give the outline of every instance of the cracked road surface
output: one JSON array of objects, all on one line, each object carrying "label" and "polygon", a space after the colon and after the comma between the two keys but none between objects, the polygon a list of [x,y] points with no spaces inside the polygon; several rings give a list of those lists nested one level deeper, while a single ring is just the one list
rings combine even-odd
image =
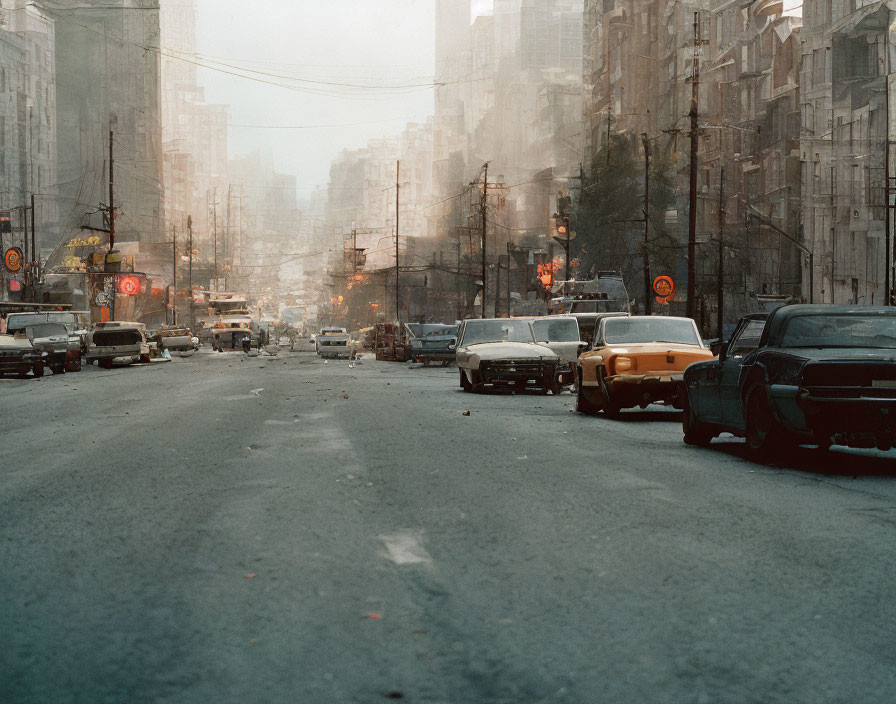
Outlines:
[{"label": "cracked road surface", "polygon": [[316,702],[363,703],[397,699],[419,703],[619,702],[896,702],[896,602],[893,598],[896,526],[896,460],[892,454],[801,451],[780,468],[746,462],[741,442],[728,440],[703,450],[682,445],[679,416],[653,408],[612,421],[575,415],[572,396],[467,395],[459,391],[456,370],[374,362],[324,364],[307,349],[272,359],[203,353],[167,364],[47,377],[37,381],[0,380],[0,634],[0,702]]}]

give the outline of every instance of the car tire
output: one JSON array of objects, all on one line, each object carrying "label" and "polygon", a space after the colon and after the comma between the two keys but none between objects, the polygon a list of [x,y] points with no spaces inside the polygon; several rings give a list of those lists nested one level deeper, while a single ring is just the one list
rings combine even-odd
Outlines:
[{"label": "car tire", "polygon": [[53,375],[57,375],[65,373],[65,365],[56,363],[50,366],[51,372],[52,370]]},{"label": "car tire", "polygon": [[769,406],[764,389],[760,386],[754,386],[747,394],[744,411],[746,443],[749,454],[754,461],[765,463],[786,451],[788,444],[783,430],[779,427]]},{"label": "car tire", "polygon": [[65,371],[72,372],[80,372],[82,368],[82,359],[80,355],[65,364]]},{"label": "car tire", "polygon": [[43,364],[34,364],[32,371],[34,378],[40,378],[44,376],[45,369]]},{"label": "car tire", "polygon": [[599,411],[599,407],[590,401],[586,396],[586,392],[583,386],[582,379],[582,374],[580,369],[578,376],[578,382],[576,388],[576,411],[586,415],[594,415]]},{"label": "car tire", "polygon": [[605,416],[613,420],[619,419],[621,412],[621,408],[607,393],[603,399],[603,407],[602,409]]},{"label": "car tire", "polygon": [[708,446],[715,435],[706,424],[699,422],[691,406],[686,392],[682,392],[682,397],[683,413],[684,411],[683,424],[684,442],[689,445],[696,446]]},{"label": "car tire", "polygon": [[109,359],[100,359],[97,363],[100,368],[108,370],[113,368],[113,360]]},{"label": "car tire", "polygon": [[460,385],[464,392],[472,392],[472,385],[469,380],[465,371],[463,369],[459,370],[460,376]]}]

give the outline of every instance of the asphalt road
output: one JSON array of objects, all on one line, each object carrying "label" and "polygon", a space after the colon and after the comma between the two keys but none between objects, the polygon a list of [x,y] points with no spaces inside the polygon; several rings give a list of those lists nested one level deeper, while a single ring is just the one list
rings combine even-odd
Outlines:
[{"label": "asphalt road", "polygon": [[394,699],[423,703],[648,702],[864,703],[896,701],[896,550],[896,454],[802,451],[781,468],[748,463],[738,440],[721,441],[706,450],[683,445],[678,416],[653,408],[612,421],[572,414],[573,396],[468,395],[459,391],[455,369],[426,369],[373,361],[324,363],[307,351],[266,359],[206,353],[164,364],[0,383],[0,702],[368,703]]}]

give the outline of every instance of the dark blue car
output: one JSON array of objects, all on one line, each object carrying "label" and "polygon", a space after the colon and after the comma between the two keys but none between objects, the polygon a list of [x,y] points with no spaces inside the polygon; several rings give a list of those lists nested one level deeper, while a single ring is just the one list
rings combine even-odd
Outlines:
[{"label": "dark blue car", "polygon": [[717,359],[692,365],[684,372],[685,398],[684,431],[687,444],[704,445],[725,431],[745,438],[752,453],[761,460],[797,444],[815,444],[825,450],[833,444],[889,450],[896,444],[896,308],[865,306],[789,305],[770,313],[743,317],[729,343]]}]

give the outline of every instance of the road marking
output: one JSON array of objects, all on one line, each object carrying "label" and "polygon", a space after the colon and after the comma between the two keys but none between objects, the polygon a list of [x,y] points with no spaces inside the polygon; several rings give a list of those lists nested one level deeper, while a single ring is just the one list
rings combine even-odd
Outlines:
[{"label": "road marking", "polygon": [[431,558],[421,544],[422,535],[414,532],[405,532],[389,535],[382,535],[378,536],[385,546],[388,553],[386,557],[398,565],[418,564],[432,562]]}]

